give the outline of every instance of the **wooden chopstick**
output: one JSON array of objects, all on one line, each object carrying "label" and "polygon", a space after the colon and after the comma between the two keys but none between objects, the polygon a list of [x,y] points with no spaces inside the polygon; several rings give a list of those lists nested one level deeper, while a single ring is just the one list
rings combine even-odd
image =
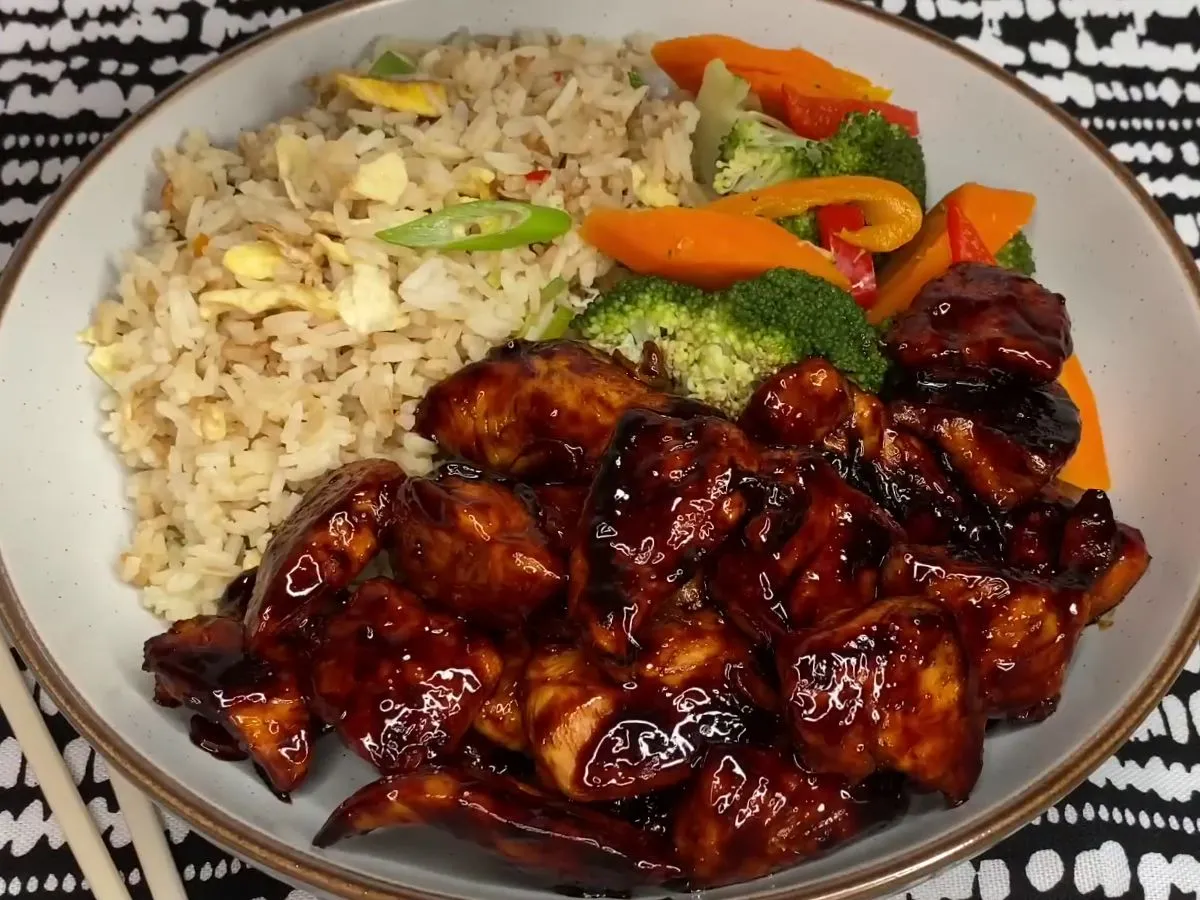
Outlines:
[{"label": "wooden chopstick", "polygon": [[140,863],[141,869],[154,900],[188,900],[166,838],[162,821],[153,805],[143,794],[110,767],[109,776],[120,809],[130,833]]},{"label": "wooden chopstick", "polygon": [[29,763],[37,777],[41,789],[96,900],[131,900],[126,885],[77,789],[74,781],[23,679],[10,651],[7,641],[0,641],[0,705]]}]

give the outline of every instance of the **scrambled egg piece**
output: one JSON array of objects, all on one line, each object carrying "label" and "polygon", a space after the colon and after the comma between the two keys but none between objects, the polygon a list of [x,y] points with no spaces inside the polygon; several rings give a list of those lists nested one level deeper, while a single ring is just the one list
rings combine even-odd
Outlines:
[{"label": "scrambled egg piece", "polygon": [[129,364],[125,349],[120,340],[110,344],[102,344],[97,340],[95,326],[89,326],[75,336],[79,342],[92,348],[87,357],[88,366],[106,383],[115,389],[116,376],[128,370]]},{"label": "scrambled egg piece", "polygon": [[337,309],[332,293],[325,287],[288,283],[282,283],[266,288],[242,288],[205,291],[198,296],[202,317],[211,318],[223,312],[236,310],[256,315],[279,309],[297,309],[328,317],[337,316]]},{"label": "scrambled egg piece", "polygon": [[336,241],[324,234],[317,232],[314,236],[315,240],[324,250],[327,257],[332,261],[347,266],[353,264],[353,259],[346,247],[343,243]]},{"label": "scrambled egg piece", "polygon": [[459,193],[482,200],[495,200],[497,195],[494,185],[496,179],[496,173],[489,169],[481,167],[471,167],[467,173],[467,179],[459,189]]},{"label": "scrambled egg piece", "polygon": [[364,264],[355,264],[352,273],[341,282],[335,292],[337,315],[348,325],[361,334],[395,330],[406,324],[399,297],[392,288],[387,272],[377,267]]},{"label": "scrambled egg piece", "polygon": [[391,205],[396,204],[407,187],[409,180],[404,160],[398,152],[388,152],[359,167],[350,184],[351,189],[362,197]]},{"label": "scrambled egg piece", "polygon": [[337,84],[362,102],[402,112],[411,112],[424,117],[436,117],[447,104],[445,85],[431,81],[391,81],[353,75],[339,72],[335,77]]},{"label": "scrambled egg piece", "polygon": [[649,181],[644,168],[638,164],[634,164],[631,169],[631,174],[633,191],[638,200],[645,206],[658,208],[680,206],[680,200],[667,186],[663,181]]},{"label": "scrambled egg piece", "polygon": [[260,281],[273,279],[277,266],[283,257],[278,247],[264,240],[231,246],[222,256],[222,263],[227,270],[238,277]]},{"label": "scrambled egg piece", "polygon": [[199,427],[202,437],[209,441],[216,441],[223,440],[227,434],[227,420],[223,410],[215,404],[209,404],[203,407],[199,417]]},{"label": "scrambled egg piece", "polygon": [[116,388],[116,377],[127,369],[127,361],[123,346],[119,342],[111,344],[100,344],[94,345],[87,358],[88,365],[95,373],[111,387]]}]

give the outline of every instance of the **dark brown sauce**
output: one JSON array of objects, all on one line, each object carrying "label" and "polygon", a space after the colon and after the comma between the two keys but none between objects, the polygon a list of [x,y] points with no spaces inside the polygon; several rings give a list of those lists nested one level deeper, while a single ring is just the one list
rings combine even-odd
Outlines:
[{"label": "dark brown sauce", "polygon": [[219,602],[218,611],[220,615],[241,620],[246,614],[254,588],[258,571],[257,567],[242,573],[233,579],[227,586]]},{"label": "dark brown sauce", "polygon": [[280,790],[273,785],[271,780],[262,767],[256,763],[253,766],[255,772],[271,793],[281,802],[289,804],[291,803],[290,791],[286,791]]},{"label": "dark brown sauce", "polygon": [[194,745],[218,759],[233,762],[242,761],[248,758],[248,754],[239,747],[237,741],[219,725],[208,720],[199,715],[192,715],[189,726],[189,738]]},{"label": "dark brown sauce", "polygon": [[558,885],[553,888],[554,893],[567,897],[578,898],[582,900],[619,900],[628,900],[633,896],[632,891],[625,889],[588,888],[572,885]]}]

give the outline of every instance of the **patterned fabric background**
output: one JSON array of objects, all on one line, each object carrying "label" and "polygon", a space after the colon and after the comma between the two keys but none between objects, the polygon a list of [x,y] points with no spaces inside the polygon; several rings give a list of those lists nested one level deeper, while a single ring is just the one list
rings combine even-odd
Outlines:
[{"label": "patterned fabric background", "polygon": [[[282,5],[265,0],[0,0],[0,267],[45,199],[86,153],[126,115],[222,48],[317,6],[321,0]],[[884,10],[926,23],[1010,69],[1082,120],[1133,170],[1161,203],[1189,247],[1200,245],[1200,0],[881,0]],[[1200,657],[1197,651],[1176,687],[1129,744],[1070,797],[985,857],[959,865],[910,893],[911,900],[998,900],[1044,896],[1173,900],[1200,895]],[[47,897],[88,892],[10,732],[0,718],[0,896]],[[170,841],[193,900],[311,900],[218,851],[177,821],[168,819]],[[107,779],[106,767],[39,690],[40,705],[89,804],[138,900],[149,898]]]}]

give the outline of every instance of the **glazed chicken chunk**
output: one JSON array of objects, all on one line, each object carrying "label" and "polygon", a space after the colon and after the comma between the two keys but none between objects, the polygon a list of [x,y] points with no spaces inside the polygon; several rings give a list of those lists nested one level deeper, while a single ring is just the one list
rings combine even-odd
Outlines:
[{"label": "glazed chicken chunk", "polygon": [[842,375],[828,362],[818,357],[785,367],[761,383],[749,400],[739,420],[739,424],[751,438],[765,444],[802,448],[819,447],[830,434],[850,420],[853,410],[851,387]]},{"label": "glazed chicken chunk", "polygon": [[916,435],[897,426],[888,410],[878,397],[852,388],[854,413],[848,425],[831,435],[825,444],[827,451],[864,486],[899,523],[911,541],[940,543],[967,538],[978,524],[968,501],[940,461],[936,446]]},{"label": "glazed chicken chunk", "polygon": [[525,673],[533,650],[523,630],[516,630],[505,634],[499,647],[504,664],[495,690],[483,703],[473,723],[476,731],[484,737],[499,746],[514,752],[524,751],[528,745],[522,705]]},{"label": "glazed chicken chunk", "polygon": [[627,413],[619,422],[589,495],[580,532],[570,559],[569,609],[597,649],[623,660],[639,647],[639,633],[657,605],[672,596],[695,574],[704,558],[728,536],[746,511],[747,503],[741,484],[744,474],[754,470],[758,459],[746,436],[732,423],[712,417],[682,420],[640,410]]},{"label": "glazed chicken chunk", "polygon": [[1030,388],[975,383],[917,381],[907,385],[889,410],[895,426],[927,439],[944,454],[952,468],[975,495],[994,508],[1008,510],[1037,496],[1060,472],[1080,443],[1081,425],[1078,411],[1064,389],[1056,383]]},{"label": "glazed chicken chunk", "polygon": [[313,660],[314,711],[331,724],[349,747],[383,773],[407,772],[441,757],[455,748],[498,683],[503,663],[493,644],[453,617],[428,610],[418,597],[386,578],[375,578],[360,586],[345,609],[328,621]]},{"label": "glazed chicken chunk", "polygon": [[1094,621],[1116,607],[1145,573],[1151,560],[1141,532],[1115,520],[1110,500],[1104,492],[1089,489],[1075,503],[1055,491],[1014,511],[1006,521],[1006,539],[1005,560],[1012,568],[1084,590],[1084,614],[1088,622]]},{"label": "glazed chicken chunk", "polygon": [[809,499],[808,509],[802,525],[788,543],[786,551],[798,565],[793,570],[794,580],[788,592],[789,619],[793,628],[802,628],[817,623],[837,612],[862,608],[875,598],[878,565],[892,542],[901,534],[898,526],[869,496],[849,485],[831,465],[817,457],[801,461]]},{"label": "glazed chicken chunk", "polygon": [[220,732],[208,740],[216,740],[218,754],[235,755],[237,751],[247,754],[275,791],[286,796],[307,777],[313,754],[314,726],[299,680],[290,668],[273,665],[250,654],[241,621],[223,616],[202,616],[174,623],[167,632],[149,639],[145,644],[143,670],[154,674],[156,699],[165,705],[181,705],[226,733],[237,748],[223,747]]},{"label": "glazed chicken chunk", "polygon": [[590,486],[589,484],[547,484],[530,487],[537,508],[539,525],[552,550],[565,558],[569,555],[579,536],[583,512]]},{"label": "glazed chicken chunk", "polygon": [[1002,522],[1005,535],[1003,558],[1007,566],[1043,578],[1068,582],[1086,588],[1115,561],[1119,530],[1109,499],[1104,492],[1096,490],[1085,491],[1076,503],[1052,488],[1038,498],[1012,511]]},{"label": "glazed chicken chunk", "polygon": [[923,595],[952,613],[968,654],[978,670],[980,695],[986,715],[1036,721],[1046,718],[1056,707],[1067,669],[1088,614],[1083,590],[1054,584],[987,564],[956,558],[943,548],[907,545],[894,547],[882,570],[881,591],[884,595]]},{"label": "glazed chicken chunk", "polygon": [[337,808],[313,841],[318,847],[327,847],[349,836],[366,834],[377,829],[416,825],[432,826],[481,845],[523,867],[551,872],[585,889],[611,891],[671,881],[680,875],[667,846],[656,836],[598,810],[556,798],[514,778],[449,767],[386,777],[363,787]]},{"label": "glazed chicken chunk", "polygon": [[[668,744],[669,736],[652,723],[635,722],[622,728],[623,691],[605,673],[590,653],[570,639],[547,642],[535,649],[525,670],[523,718],[533,754],[543,781],[553,786],[568,799],[587,801],[612,799],[666,786],[687,776],[686,759]],[[649,745],[652,752],[642,755],[637,741],[638,731],[648,734],[657,746]],[[629,757],[613,756],[612,749],[621,749],[624,741],[629,748]],[[597,758],[600,748],[611,752]]]},{"label": "glazed chicken chunk", "polygon": [[648,645],[631,666],[622,666],[593,656],[588,649],[560,639],[537,648],[526,671],[524,716],[532,752],[544,779],[570,799],[587,801],[614,800],[668,787],[689,777],[703,747],[707,742],[739,742],[770,725],[768,711],[776,707],[775,693],[762,677],[745,640],[712,609],[686,610],[670,604],[646,630]]},{"label": "glazed chicken chunk", "polygon": [[383,459],[368,459],[347,464],[329,473],[308,491],[299,505],[278,529],[263,555],[245,616],[250,646],[256,653],[269,658],[284,651],[283,645],[314,616],[332,595],[349,585],[374,557],[391,522],[394,493],[405,477],[397,464]]},{"label": "glazed chicken chunk", "polygon": [[712,747],[695,781],[690,786],[674,817],[673,838],[678,859],[692,889],[713,887],[758,878],[822,853],[900,814],[906,806],[900,778],[877,776],[853,786],[841,776],[812,774],[797,766],[789,751],[743,747]]},{"label": "glazed chicken chunk", "polygon": [[780,450],[763,453],[756,493],[760,499],[756,510],[734,536],[713,556],[708,568],[708,586],[715,600],[755,642],[762,645],[793,629],[807,627],[835,613],[868,605],[874,598],[878,566],[891,543],[900,533],[895,523],[871,498],[847,484],[828,462],[810,453]]},{"label": "glazed chicken chunk", "polygon": [[507,486],[486,478],[470,467],[452,465],[444,467],[435,478],[412,478],[399,488],[395,503],[395,524],[392,530],[392,561],[396,572],[409,588],[434,604],[479,625],[501,628],[517,626],[531,613],[565,587],[565,561],[551,551],[530,507]]},{"label": "glazed chicken chunk", "polygon": [[1118,527],[1118,532],[1113,563],[1093,584],[1087,592],[1088,622],[1095,621],[1113,610],[1128,594],[1146,572],[1151,560],[1143,535],[1139,530],[1122,523]]},{"label": "glazed chicken chunk", "polygon": [[947,273],[925,285],[907,310],[897,314],[884,340],[889,353],[902,367],[938,378],[1013,376],[1032,384],[1046,384],[1057,378],[1073,349],[1065,298],[1042,287],[1037,281],[1003,268],[972,263],[953,265]]},{"label": "glazed chicken chunk", "polygon": [[628,369],[587,345],[566,341],[542,343],[511,342],[490,352],[484,360],[466,366],[431,388],[417,408],[416,431],[439,444],[442,450],[498,473],[508,474],[526,481],[570,481],[589,476],[596,467],[620,416],[631,408],[667,410],[674,399],[652,388]]},{"label": "glazed chicken chunk", "polygon": [[940,464],[933,448],[919,437],[896,428],[880,398],[855,388],[824,360],[816,359],[784,368],[757,388],[739,422],[752,438],[775,446],[820,449],[846,475],[870,490],[884,508],[895,517],[913,539],[941,544],[961,528],[967,509],[963,499]]},{"label": "glazed chicken chunk", "polygon": [[939,605],[920,598],[906,597],[882,600],[857,613],[846,613],[812,629],[791,634],[775,643],[785,709],[801,759],[815,772],[840,774],[857,783],[876,771],[899,772],[924,788],[941,792],[952,805],[963,802],[969,795],[981,771],[985,719],[980,708],[967,649],[961,644],[952,615]]}]

